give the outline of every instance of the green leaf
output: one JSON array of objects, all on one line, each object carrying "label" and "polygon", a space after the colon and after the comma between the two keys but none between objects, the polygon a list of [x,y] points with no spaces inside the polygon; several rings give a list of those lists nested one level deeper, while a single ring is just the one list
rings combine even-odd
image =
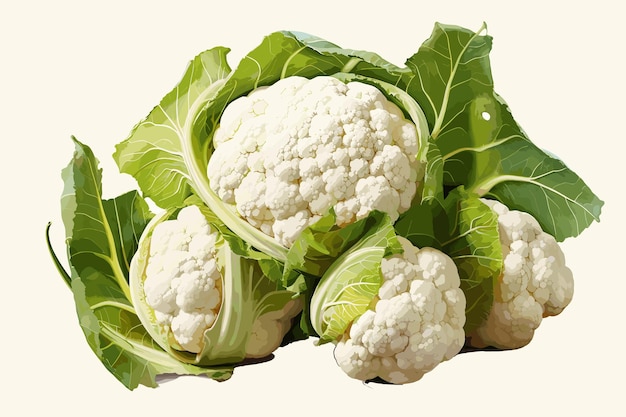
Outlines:
[{"label": "green leaf", "polygon": [[[304,304],[304,309],[286,337],[286,343],[317,334],[311,322],[309,305],[312,294],[320,279],[340,256],[362,239],[366,238],[379,229],[386,227],[390,222],[387,215],[378,211],[373,211],[366,217],[353,223],[340,227],[336,226],[334,211],[330,210],[328,214],[312,225],[306,228],[290,248],[287,261],[283,267],[281,283],[289,290],[302,297]],[[280,268],[274,265],[273,270],[276,271]],[[269,262],[266,269],[273,267]],[[399,250],[394,247],[390,250]]]},{"label": "green leaf", "polygon": [[355,252],[351,256],[344,258],[345,265],[338,271],[331,271],[340,274],[334,284],[340,288],[333,288],[334,297],[326,300],[324,304],[324,315],[323,320],[324,331],[320,335],[320,345],[335,340],[342,335],[351,323],[369,309],[382,283],[382,278],[380,270],[380,264],[384,256],[385,247],[368,247]]},{"label": "green leaf", "polygon": [[445,185],[452,187],[463,185],[469,190],[496,198],[509,207],[530,213],[538,220],[544,230],[559,240],[578,235],[595,220],[598,220],[603,203],[575,173],[559,160],[536,147],[515,121],[505,102],[494,91],[489,58],[492,42],[484,24],[476,33],[463,28],[437,24],[431,36],[407,62],[413,74],[406,77],[407,90],[422,106],[431,130],[431,134],[441,152],[444,165],[443,181]]},{"label": "green leaf", "polygon": [[[76,148],[72,161],[62,173],[65,185],[62,200],[62,214],[66,228],[68,253],[71,273],[70,285],[73,292],[79,321],[89,345],[108,370],[130,390],[141,384],[152,387],[156,386],[156,376],[164,373],[207,375],[218,380],[229,379],[232,369],[209,369],[190,366],[178,362],[157,346],[146,330],[141,325],[130,299],[128,280],[129,263],[135,252],[143,230],[152,216],[145,201],[134,191],[110,200],[102,200],[101,175],[97,160],[89,147],[74,139]],[[63,279],[68,280],[68,273],[62,273]],[[55,265],[61,266],[54,254]]]},{"label": "green leaf", "polygon": [[376,53],[366,51],[340,48],[340,47],[321,38],[308,34],[300,32],[284,32],[289,34],[297,39],[309,48],[325,56],[332,57],[336,57],[342,62],[343,66],[339,72],[356,74],[402,87],[403,77],[411,72],[408,68],[401,68],[389,62]]},{"label": "green leaf", "polygon": [[335,213],[331,210],[315,223],[303,230],[289,250],[284,270],[283,282],[284,286],[291,286],[299,275],[293,275],[291,271],[303,271],[314,276],[321,277],[332,263],[346,250],[362,237],[367,235],[385,221],[387,216],[383,212],[373,211],[368,216],[353,223],[340,227],[336,225]]},{"label": "green leaf", "polygon": [[[229,49],[219,47],[201,53],[192,60],[179,84],[161,100],[145,119],[136,125],[128,138],[116,146],[114,157],[121,171],[135,177],[145,196],[150,198],[158,205],[163,208],[182,205],[191,192],[190,187],[197,186],[195,176],[206,171],[208,138],[209,134],[204,128],[205,115],[202,111],[209,101],[215,97],[231,70],[226,60]],[[193,155],[186,158],[185,153]]]},{"label": "green leaf", "polygon": [[[481,195],[493,197],[511,209],[524,211],[536,218],[544,231],[554,236],[558,241],[577,236],[595,220],[599,221],[603,203],[591,190],[582,179],[567,167],[561,160],[547,154],[532,143],[514,119],[506,103],[495,93],[491,96],[482,96],[475,99],[470,106],[472,118],[470,125],[473,141],[446,156],[446,175],[452,182],[471,184],[471,188]],[[488,121],[481,116],[485,111],[490,115]]]},{"label": "green leaf", "polygon": [[420,47],[418,52],[407,60],[406,65],[413,72],[407,81],[407,90],[423,108],[430,126],[432,138],[438,139],[456,135],[450,125],[463,113],[469,99],[478,93],[491,91],[493,87],[488,56],[492,43],[492,37],[480,34],[486,31],[486,25],[482,25],[476,33],[464,28],[437,23],[430,38]]},{"label": "green leaf", "polygon": [[134,312],[128,310],[126,305],[119,305],[113,302],[103,302],[93,305],[88,304],[85,284],[88,278],[83,279],[74,274],[72,285],[77,311],[82,329],[89,344],[94,352],[110,372],[123,384],[132,391],[141,384],[150,387],[157,387],[156,377],[163,374],[194,375],[206,375],[218,381],[228,380],[232,373],[232,368],[217,368],[213,369],[196,367],[177,361],[159,347],[142,326],[138,318]]},{"label": "green leaf", "polygon": [[461,287],[466,297],[466,322],[464,328],[467,333],[471,332],[481,324],[487,317],[493,303],[496,280],[501,273],[503,260],[497,215],[475,195],[466,194],[462,189],[457,189],[447,197],[445,204],[449,219],[455,219],[449,238],[443,245],[442,250],[451,257],[457,266],[461,280]]},{"label": "green leaf", "polygon": [[68,239],[68,253],[73,267],[80,276],[97,271],[86,290],[91,302],[99,302],[103,298],[115,300],[121,303],[127,303],[130,298],[128,283],[128,271],[130,259],[135,252],[138,239],[146,222],[151,216],[146,203],[136,192],[130,192],[113,200],[102,200],[101,171],[98,167],[98,162],[89,148],[74,138],[76,149],[72,162],[62,172],[65,188],[61,198],[62,214]]},{"label": "green leaf", "polygon": [[382,283],[380,265],[383,258],[392,254],[401,252],[402,248],[396,238],[395,232],[389,218],[385,216],[370,232],[340,256],[328,269],[318,284],[312,296],[310,308],[312,326],[320,337],[319,343],[323,344],[335,340],[343,334],[353,321],[362,315],[372,304]]},{"label": "green leaf", "polygon": [[398,235],[406,238],[417,247],[432,247],[442,251],[451,257],[457,267],[461,281],[461,288],[467,298],[465,331],[469,332],[476,328],[487,317],[493,302],[495,282],[502,270],[502,255],[498,229],[497,217],[488,206],[482,203],[477,195],[468,193],[462,187],[451,191],[442,204],[437,200],[431,200],[422,204],[413,206],[394,226]]}]

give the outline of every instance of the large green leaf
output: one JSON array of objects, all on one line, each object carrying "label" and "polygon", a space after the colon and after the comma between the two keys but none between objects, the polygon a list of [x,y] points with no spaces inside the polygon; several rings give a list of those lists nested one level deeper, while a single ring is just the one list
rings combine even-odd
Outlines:
[{"label": "large green leaf", "polygon": [[482,195],[490,195],[510,207],[530,213],[538,220],[544,230],[560,240],[577,235],[599,217],[602,203],[582,180],[558,159],[544,152],[533,144],[515,121],[505,102],[494,91],[489,58],[492,40],[485,32],[485,24],[476,32],[462,28],[437,24],[431,36],[406,63],[413,73],[406,78],[407,90],[422,106],[431,130],[431,134],[441,152],[444,165],[443,179],[446,185],[453,187],[461,185]]},{"label": "large green leaf", "polygon": [[404,75],[411,73],[409,69],[399,67],[389,62],[376,53],[361,50],[345,49],[323,39],[312,35],[300,32],[287,32],[293,36],[309,48],[323,55],[330,57],[335,57],[341,61],[342,65],[341,72],[356,74],[392,84],[403,88]]},{"label": "large green leaf", "polygon": [[[477,97],[470,105],[471,118],[469,126],[473,142],[443,156],[446,160],[446,175],[452,182],[471,184],[471,188],[481,195],[491,196],[510,208],[530,213],[537,219],[543,230],[561,241],[568,237],[577,236],[595,220],[599,221],[601,210],[603,203],[590,189],[579,176],[572,171],[559,159],[549,155],[533,144],[515,121],[507,105],[500,97],[493,93],[493,95]],[[481,115],[486,113],[490,115],[488,121]]]},{"label": "large green leaf", "polygon": [[498,229],[497,217],[488,206],[481,202],[477,195],[468,193],[461,188],[450,192],[442,204],[437,200],[430,200],[422,204],[414,206],[394,225],[398,235],[405,237],[418,247],[433,247],[442,251],[451,257],[457,267],[461,281],[461,288],[467,298],[465,331],[469,332],[476,328],[487,317],[493,302],[494,286],[502,268],[502,255]]},{"label": "large green leaf", "polygon": [[[194,175],[206,171],[207,156],[206,151],[208,134],[204,128],[204,114],[202,110],[217,93],[231,70],[226,60],[228,49],[219,47],[201,53],[191,61],[180,83],[162,99],[146,118],[136,125],[128,138],[117,145],[114,157],[121,171],[133,175],[138,182],[145,196],[150,198],[158,205],[164,208],[181,205],[191,192],[190,186],[194,187]],[[186,158],[185,154],[192,155]]]},{"label": "large green leaf", "polygon": [[475,33],[467,29],[437,23],[431,36],[420,48],[418,52],[407,60],[406,65],[412,72],[407,81],[407,90],[421,105],[429,122],[433,138],[438,139],[456,135],[451,126],[463,113],[468,101],[477,94],[491,91],[493,87],[488,56],[492,43],[492,38],[481,33],[487,30],[485,24]]},{"label": "large green leaf", "polygon": [[90,302],[98,302],[100,297],[126,304],[129,299],[128,274],[130,259],[136,250],[138,240],[146,223],[152,216],[144,200],[134,190],[111,200],[102,199],[101,171],[98,167],[98,162],[89,148],[75,139],[76,150],[72,161],[63,171],[62,175],[65,186],[61,199],[62,213],[68,239],[68,253],[73,267],[79,275],[91,275],[89,285],[86,289],[86,294]]},{"label": "large green leaf", "polygon": [[71,274],[66,273],[57,258],[53,256],[56,265],[64,278],[69,281],[74,296],[79,321],[89,345],[108,370],[128,388],[133,389],[139,385],[156,386],[156,375],[169,373],[182,374],[207,375],[217,380],[229,379],[232,368],[210,369],[191,366],[180,363],[159,348],[139,321],[131,302],[128,281],[129,263],[137,248],[139,238],[152,215],[142,197],[134,191],[110,200],[102,200],[101,173],[97,161],[90,148],[74,139],[76,150],[70,163],[63,173],[65,186],[62,198],[62,213],[66,228],[68,253]]}]

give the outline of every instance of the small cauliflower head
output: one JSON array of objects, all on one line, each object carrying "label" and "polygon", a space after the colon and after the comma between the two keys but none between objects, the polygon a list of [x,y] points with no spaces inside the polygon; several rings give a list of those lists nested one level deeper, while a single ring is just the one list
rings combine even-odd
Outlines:
[{"label": "small cauliflower head", "polygon": [[403,384],[416,381],[439,364],[454,357],[461,349],[465,340],[464,332],[466,299],[461,289],[458,271],[452,259],[434,248],[416,248],[406,239],[398,237],[405,252],[383,259],[381,266],[383,282],[378,292],[378,300],[372,309],[368,310],[355,321],[336,345],[334,352],[337,363],[350,377],[361,380],[370,380],[378,377],[393,384]]},{"label": "small cauliflower head", "polygon": [[212,326],[220,309],[222,298],[222,275],[217,260],[217,248],[216,243],[219,237],[196,206],[191,206],[181,209],[176,220],[168,220],[158,224],[153,231],[150,246],[150,252],[143,286],[147,303],[153,310],[158,324],[171,329],[174,344],[186,351],[197,353],[202,349],[204,331]]},{"label": "small cauliflower head", "polygon": [[207,167],[212,190],[224,201],[234,205],[242,218],[286,247],[290,247],[302,231],[333,208],[338,226],[355,222],[374,210],[385,212],[394,220],[409,208],[422,173],[421,163],[416,158],[418,150],[418,131],[414,123],[404,118],[403,113],[375,87],[359,82],[344,83],[332,77],[322,76],[311,79],[294,76],[282,79],[270,86],[257,88],[247,96],[236,99],[226,107],[213,138],[215,149]]},{"label": "small cauliflower head", "polygon": [[537,220],[528,213],[509,209],[503,204],[493,200],[482,199],[498,216],[498,223],[503,259],[503,270],[496,283],[494,302],[486,321],[469,336],[470,344],[475,347],[493,346],[500,349],[513,349],[525,346],[532,340],[534,333],[544,317],[557,315],[572,301],[574,286],[572,272],[565,264],[564,254],[553,236],[543,232]]},{"label": "small cauliflower head", "polygon": [[[239,359],[266,357],[279,346],[293,319],[301,310],[301,300],[291,298],[291,293],[276,290],[253,263],[232,253],[226,241],[209,222],[198,206],[192,205],[181,209],[175,219],[155,218],[156,225],[147,227],[152,233],[142,236],[140,248],[131,265],[131,292],[141,320],[154,339],[165,349],[199,355],[180,356],[179,359],[201,364],[206,359],[199,357],[206,345],[205,333],[217,325],[216,335],[211,334],[211,363],[220,363],[222,351],[226,352],[223,359],[231,361],[239,355]],[[266,298],[254,292],[265,288],[262,283],[268,286]],[[244,262],[245,266],[235,271],[228,270],[237,267],[237,262]],[[224,334],[230,346],[221,346]],[[264,304],[265,299],[273,297],[273,301],[269,306]]]}]

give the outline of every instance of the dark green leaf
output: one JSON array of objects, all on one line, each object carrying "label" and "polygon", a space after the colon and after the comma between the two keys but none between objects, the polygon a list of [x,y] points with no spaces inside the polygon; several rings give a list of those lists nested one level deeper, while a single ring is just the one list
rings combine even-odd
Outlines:
[{"label": "dark green leaf", "polygon": [[440,149],[444,165],[443,181],[445,185],[453,187],[463,185],[469,190],[496,198],[509,207],[530,213],[538,220],[544,230],[560,240],[579,234],[595,220],[599,220],[600,211],[603,204],[580,178],[558,159],[545,153],[533,144],[515,121],[507,105],[494,91],[489,57],[492,41],[484,25],[475,33],[467,29],[437,24],[431,36],[406,63],[413,75],[406,77],[407,90],[422,106],[431,129],[431,135]]},{"label": "dark green leaf", "polygon": [[456,265],[461,279],[461,288],[467,298],[465,332],[471,331],[481,323],[490,311],[493,301],[495,281],[500,274],[502,266],[502,255],[498,229],[497,217],[488,206],[482,203],[477,195],[468,193],[460,188],[449,193],[442,205],[438,200],[431,200],[419,205],[414,206],[394,225],[398,235],[405,237],[418,247],[433,247],[442,251],[452,258]]},{"label": "dark green leaf", "polygon": [[452,130],[451,125],[463,112],[469,100],[476,95],[491,91],[493,87],[488,56],[492,43],[492,38],[481,33],[487,30],[484,24],[476,33],[467,29],[437,23],[430,38],[424,42],[417,53],[408,59],[406,63],[413,73],[407,80],[407,90],[423,108],[431,128],[431,136],[437,140],[456,135]]}]

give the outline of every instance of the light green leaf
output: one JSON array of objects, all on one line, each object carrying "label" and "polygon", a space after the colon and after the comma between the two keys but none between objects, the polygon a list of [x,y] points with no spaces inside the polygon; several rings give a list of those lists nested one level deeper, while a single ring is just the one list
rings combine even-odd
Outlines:
[{"label": "light green leaf", "polygon": [[[198,175],[197,170],[203,173],[206,169],[207,158],[208,134],[203,127],[205,119],[202,110],[210,100],[214,98],[230,72],[230,68],[226,60],[227,48],[214,48],[200,54],[191,61],[181,81],[152,111],[148,116],[136,126],[126,140],[117,145],[114,156],[121,171],[133,175],[137,180],[145,196],[150,197],[158,205],[164,208],[181,205],[191,192],[190,185],[193,186],[194,175]],[[185,159],[185,153],[193,155]]]},{"label": "light green leaf", "polygon": [[335,340],[342,335],[351,323],[369,309],[382,283],[380,264],[384,256],[385,248],[379,247],[368,247],[352,253],[344,259],[345,264],[340,271],[331,271],[337,274],[336,286],[333,290],[334,297],[325,300],[322,320],[324,331],[320,335],[320,345]]},{"label": "light green leaf", "polygon": [[328,269],[317,286],[312,296],[310,310],[312,324],[316,332],[320,337],[320,344],[334,341],[343,334],[351,323],[365,312],[372,304],[382,283],[381,262],[384,257],[402,251],[389,218],[386,215],[382,222],[378,223],[370,232],[339,257]]}]

